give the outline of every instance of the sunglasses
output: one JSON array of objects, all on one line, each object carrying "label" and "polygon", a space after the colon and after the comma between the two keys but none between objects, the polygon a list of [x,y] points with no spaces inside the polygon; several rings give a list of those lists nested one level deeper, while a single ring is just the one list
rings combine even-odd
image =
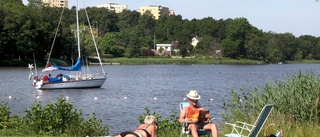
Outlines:
[{"label": "sunglasses", "polygon": [[195,100],[188,98],[188,100],[193,102],[197,102],[199,100]]}]

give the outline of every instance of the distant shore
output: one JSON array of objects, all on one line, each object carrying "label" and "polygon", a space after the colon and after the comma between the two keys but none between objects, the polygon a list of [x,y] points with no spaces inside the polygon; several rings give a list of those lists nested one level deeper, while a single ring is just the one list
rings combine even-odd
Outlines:
[{"label": "distant shore", "polygon": [[[220,64],[239,65],[254,65],[273,64],[277,64],[279,63],[270,63],[260,60],[239,59],[217,58],[208,57],[186,58],[178,58],[160,57],[156,57],[150,58],[152,57],[148,58],[116,58],[108,59],[106,58],[102,59],[103,66],[104,65],[182,65],[203,64],[207,64],[216,65]],[[22,60],[24,61],[15,61],[7,62],[9,61],[1,62],[0,63],[0,67],[17,67],[26,66],[29,64],[33,64],[33,61],[28,60],[30,61]],[[299,61],[285,61],[279,64],[281,64],[320,64],[320,60],[303,60]],[[72,64],[71,62],[67,60],[51,59],[50,62],[51,62],[55,65],[68,66]],[[90,59],[89,62],[90,65],[99,65],[99,61],[96,59]],[[43,66],[46,64],[42,62],[37,62],[37,67]]]},{"label": "distant shore", "polygon": [[265,64],[265,62],[261,61],[254,60],[240,59],[223,59],[203,58],[114,58],[112,59],[103,59],[102,63],[106,63],[115,64],[113,63],[124,65],[167,65],[171,64],[180,65],[202,64],[213,64],[211,65],[220,64],[233,64],[248,65]]}]

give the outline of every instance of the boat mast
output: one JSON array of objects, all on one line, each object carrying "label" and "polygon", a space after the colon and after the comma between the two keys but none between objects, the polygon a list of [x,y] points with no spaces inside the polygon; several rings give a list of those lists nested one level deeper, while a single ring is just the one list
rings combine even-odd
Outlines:
[{"label": "boat mast", "polygon": [[78,58],[82,57],[81,56],[80,49],[80,31],[79,24],[78,9],[78,0],[76,0],[76,18],[77,28],[76,33],[77,31],[77,39],[78,43],[77,41],[78,47]]}]

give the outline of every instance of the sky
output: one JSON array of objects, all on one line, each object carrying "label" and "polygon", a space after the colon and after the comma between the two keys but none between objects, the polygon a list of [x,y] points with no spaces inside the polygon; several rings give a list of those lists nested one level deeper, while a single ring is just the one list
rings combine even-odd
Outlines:
[{"label": "sky", "polygon": [[[174,10],[176,15],[181,15],[185,19],[202,19],[207,17],[211,17],[217,20],[230,18],[233,19],[243,17],[247,19],[251,25],[266,32],[285,33],[291,33],[297,37],[304,35],[310,35],[320,37],[320,2],[316,2],[316,0],[79,0],[78,4],[80,8],[89,7],[111,3],[127,4],[130,10],[138,10],[140,6],[159,5],[170,8],[168,10]],[[69,8],[76,5],[74,0],[69,0]],[[28,0],[23,0],[26,5]]]}]

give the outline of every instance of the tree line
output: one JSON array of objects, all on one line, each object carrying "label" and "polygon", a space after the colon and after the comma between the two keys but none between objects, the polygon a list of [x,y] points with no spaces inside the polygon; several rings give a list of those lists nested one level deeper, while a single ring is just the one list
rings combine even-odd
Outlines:
[{"label": "tree line", "polygon": [[[89,20],[94,31],[95,38],[98,44],[102,57],[127,57],[131,58],[153,56],[151,51],[154,47],[154,43],[165,43],[169,44],[176,40],[179,43],[177,47],[180,52],[175,54],[183,57],[188,56],[217,56],[216,51],[222,51],[219,56],[236,59],[239,58],[260,60],[272,63],[289,60],[292,61],[298,61],[303,59],[314,60],[320,59],[320,38],[310,35],[305,35],[297,37],[290,33],[282,33],[266,32],[251,25],[247,19],[243,17],[232,19],[215,19],[211,17],[207,17],[202,19],[183,19],[181,15],[162,16],[157,20],[154,19],[151,13],[141,15],[135,10],[125,10],[120,13],[116,13],[105,8],[87,7],[86,10],[91,20]],[[0,0],[0,58],[7,61],[24,60],[29,60],[34,58],[41,59],[47,58],[55,36],[55,32],[59,23],[61,13],[63,12],[59,29],[55,40],[52,58],[77,59],[75,36],[74,32],[76,19],[75,14],[76,8],[66,9],[46,6],[39,0],[29,0],[28,5],[23,5],[22,0]],[[80,28],[85,30],[81,32],[81,41],[83,49],[82,53],[86,56],[95,56],[95,52],[94,45],[91,41],[91,34],[89,34],[89,23],[86,18],[85,9],[79,9]],[[191,44],[191,39],[197,35],[203,38],[194,48]]]}]

